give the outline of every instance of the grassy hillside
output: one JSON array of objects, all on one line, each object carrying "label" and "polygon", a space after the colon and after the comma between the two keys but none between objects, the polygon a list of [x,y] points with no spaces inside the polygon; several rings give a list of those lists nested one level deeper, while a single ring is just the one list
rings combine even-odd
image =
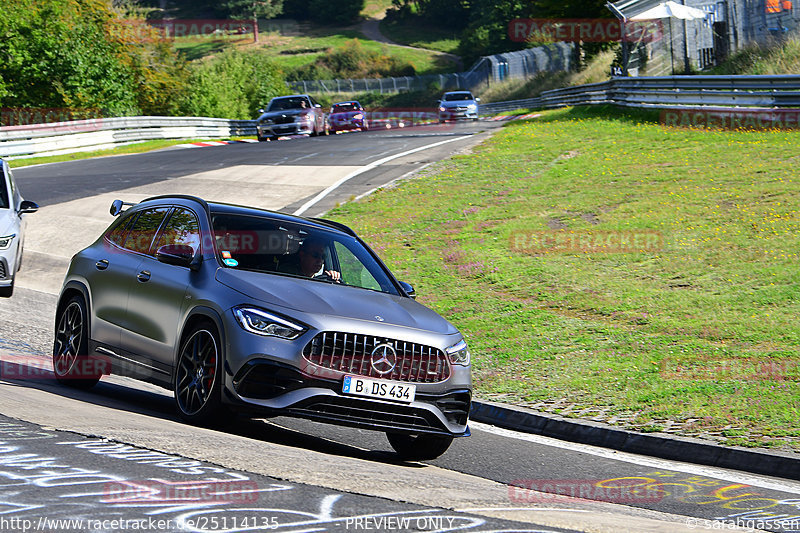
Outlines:
[{"label": "grassy hillside", "polygon": [[399,61],[412,64],[417,74],[453,72],[453,62],[441,58],[434,52],[389,46],[364,39],[363,35],[355,29],[325,28],[303,25],[297,31],[287,34],[281,34],[277,32],[267,32],[260,34],[260,43],[253,43],[252,34],[242,39],[238,36],[213,39],[184,37],[176,39],[176,47],[189,59],[196,60],[231,48],[256,50],[268,56],[285,71],[311,64],[325,54],[328,50],[341,48],[354,39],[358,39],[363,47],[395,58]]},{"label": "grassy hillside", "polygon": [[727,61],[713,69],[710,73],[715,74],[737,74],[760,75],[791,74],[800,74],[800,37],[795,36],[782,43],[777,43],[767,46],[753,46],[740,51],[733,55]]}]

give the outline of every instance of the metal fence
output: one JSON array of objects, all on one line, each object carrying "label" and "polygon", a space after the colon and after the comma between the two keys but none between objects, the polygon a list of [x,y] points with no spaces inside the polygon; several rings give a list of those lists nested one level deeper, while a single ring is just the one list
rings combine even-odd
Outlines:
[{"label": "metal fence", "polygon": [[428,90],[434,87],[438,90],[475,90],[480,87],[508,79],[525,79],[530,78],[543,71],[558,71],[569,70],[573,64],[573,47],[564,43],[557,43],[519,51],[482,57],[467,72],[447,74],[397,77],[294,81],[286,82],[291,91],[298,93],[353,93],[368,92],[391,93]]}]

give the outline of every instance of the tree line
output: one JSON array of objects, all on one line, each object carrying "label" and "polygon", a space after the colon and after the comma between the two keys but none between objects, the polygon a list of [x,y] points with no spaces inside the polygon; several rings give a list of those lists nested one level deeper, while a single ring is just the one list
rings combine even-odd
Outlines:
[{"label": "tree line", "polygon": [[[459,52],[468,64],[480,56],[489,55],[522,49],[529,45],[525,43],[513,42],[508,38],[508,25],[511,20],[519,18],[609,18],[613,16],[605,6],[606,0],[392,0],[393,8],[390,16],[427,23],[435,20],[437,25],[458,32],[460,36]],[[600,47],[596,43],[587,45],[587,51],[591,52]]]},{"label": "tree line", "polygon": [[0,106],[7,123],[16,109],[21,116],[26,109],[62,110],[65,119],[144,115],[188,115],[247,119],[272,96],[286,92],[283,74],[268,58],[255,52],[225,52],[203,61],[188,63],[178,54],[173,43],[155,28],[145,24],[143,18],[115,7],[110,0],[6,0],[0,20]]}]

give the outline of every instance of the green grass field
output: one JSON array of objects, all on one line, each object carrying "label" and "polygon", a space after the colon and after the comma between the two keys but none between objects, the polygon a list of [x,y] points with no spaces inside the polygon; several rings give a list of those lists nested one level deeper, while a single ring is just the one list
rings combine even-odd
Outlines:
[{"label": "green grass field", "polygon": [[458,156],[428,168],[422,176],[335,210],[327,216],[354,226],[400,277],[416,286],[420,301],[442,313],[463,331],[471,347],[477,397],[521,404],[568,415],[605,420],[645,431],[667,430],[707,436],[749,446],[800,445],[800,270],[797,265],[800,242],[799,182],[800,138],[795,131],[706,131],[664,127],[647,115],[623,115],[613,109],[576,109],[547,112],[538,120],[513,122],[471,154]]},{"label": "green grass field", "polygon": [[242,38],[235,36],[218,38],[204,37],[181,37],[176,39],[175,46],[188,59],[193,60],[234,47],[242,49],[257,49],[267,54],[280,66],[288,70],[312,63],[329,49],[342,47],[345,43],[354,39],[359,39],[364,48],[381,52],[412,64],[419,75],[453,72],[455,67],[453,62],[439,56],[437,52],[430,50],[416,50],[386,45],[365,39],[361,33],[352,29],[306,27],[297,34],[283,35],[276,32],[265,32],[260,34],[258,44],[253,43],[252,34]]},{"label": "green grass field", "polygon": [[383,20],[380,24],[381,33],[390,39],[401,44],[443,52],[456,54],[459,43],[459,33],[449,30],[443,29],[439,26],[431,24],[410,23],[405,21],[395,22],[387,22]]}]

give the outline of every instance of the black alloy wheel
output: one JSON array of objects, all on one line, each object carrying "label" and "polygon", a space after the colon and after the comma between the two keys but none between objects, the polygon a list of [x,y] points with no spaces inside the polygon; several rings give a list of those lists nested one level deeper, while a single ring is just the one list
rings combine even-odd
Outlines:
[{"label": "black alloy wheel", "polygon": [[84,297],[75,295],[71,298],[64,307],[58,320],[55,335],[53,351],[53,368],[56,379],[61,383],[75,388],[84,389],[90,388],[98,382],[101,374],[97,370],[97,365],[93,365],[87,354],[88,346],[88,315]]},{"label": "black alloy wheel", "polygon": [[222,371],[222,356],[219,339],[216,329],[211,323],[205,323],[197,326],[191,330],[181,348],[175,374],[174,391],[175,399],[181,418],[192,423],[210,424],[219,422],[225,410],[221,403]]}]

